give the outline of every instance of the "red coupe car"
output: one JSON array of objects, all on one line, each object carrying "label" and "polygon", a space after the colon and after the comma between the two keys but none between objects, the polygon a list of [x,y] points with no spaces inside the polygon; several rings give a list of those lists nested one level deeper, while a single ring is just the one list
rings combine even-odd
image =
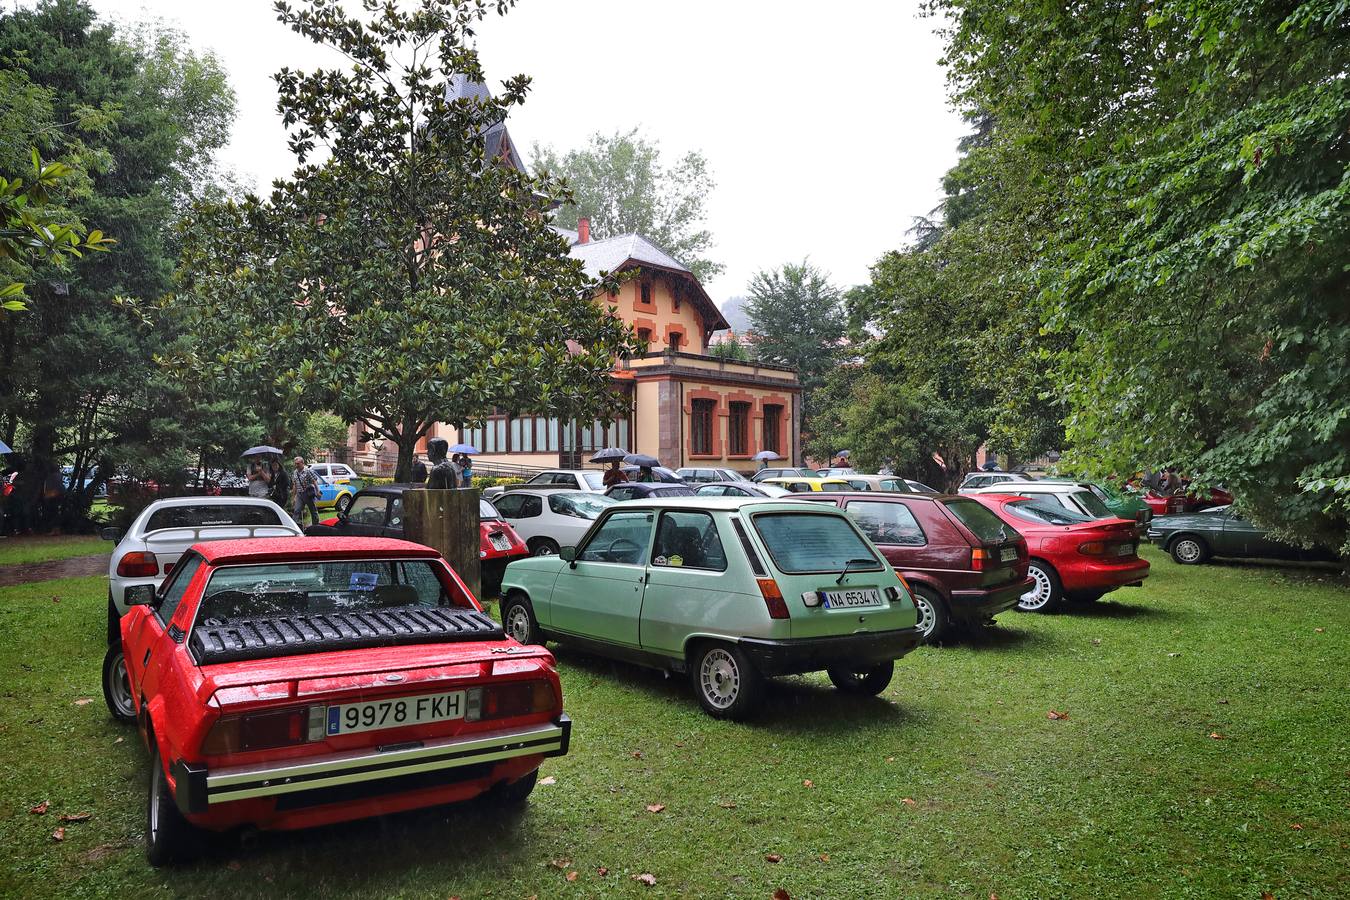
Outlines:
[{"label": "red coupe car", "polygon": [[1138,557],[1138,522],[1124,519],[1093,519],[1047,500],[1002,494],[970,494],[972,498],[985,505],[1026,538],[1030,560],[1028,572],[1036,584],[1020,598],[1017,608],[1024,611],[1053,612],[1066,600],[1093,601],[1122,586],[1140,586],[1151,565]]},{"label": "red coupe car", "polygon": [[151,757],[146,835],[149,861],[157,865],[192,856],[207,833],[247,825],[268,829],[295,829],[459,801],[492,791],[499,803],[520,803],[532,792],[542,760],[567,753],[570,731],[553,658],[543,647],[521,645],[504,634],[441,556],[427,547],[394,539],[297,537],[201,543],[187,552],[158,591],[149,585],[127,591],[134,608],[121,619],[121,641],[138,724]]}]

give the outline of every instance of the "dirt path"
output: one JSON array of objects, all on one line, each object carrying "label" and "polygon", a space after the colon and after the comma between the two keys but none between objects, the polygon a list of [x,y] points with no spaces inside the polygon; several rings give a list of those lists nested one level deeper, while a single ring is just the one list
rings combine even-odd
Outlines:
[{"label": "dirt path", "polygon": [[0,588],[29,583],[68,578],[87,577],[106,574],[108,565],[109,555],[105,553],[88,555],[48,561],[0,566]]}]

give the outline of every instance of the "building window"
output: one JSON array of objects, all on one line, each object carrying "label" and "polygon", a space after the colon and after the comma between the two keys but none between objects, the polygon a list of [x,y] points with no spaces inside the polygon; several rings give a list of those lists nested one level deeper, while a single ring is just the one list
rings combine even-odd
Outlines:
[{"label": "building window", "polygon": [[653,303],[652,292],[652,287],[651,283],[647,281],[642,281],[640,287],[640,302],[649,305]]},{"label": "building window", "polygon": [[707,399],[693,399],[691,407],[691,453],[699,455],[711,455],[713,451],[713,424],[716,401]]},{"label": "building window", "polygon": [[731,402],[729,406],[729,416],[728,453],[732,456],[741,456],[748,455],[748,436],[750,413],[750,404],[745,402]]},{"label": "building window", "polygon": [[783,407],[779,405],[766,404],[763,409],[763,426],[762,445],[763,449],[777,453],[781,453],[780,438]]},{"label": "building window", "polygon": [[671,331],[668,336],[668,345],[670,350],[675,351],[679,351],[681,347],[683,336],[679,331]]},{"label": "building window", "polygon": [[637,335],[640,341],[644,342],[646,344],[650,345],[651,339],[651,329],[647,328],[639,328],[637,331]]}]

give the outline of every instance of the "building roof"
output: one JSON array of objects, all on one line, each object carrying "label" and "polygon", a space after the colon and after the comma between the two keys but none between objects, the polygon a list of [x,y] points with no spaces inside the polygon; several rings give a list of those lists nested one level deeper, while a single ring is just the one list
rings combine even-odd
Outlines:
[{"label": "building roof", "polygon": [[[486,126],[482,131],[485,139],[485,154],[488,160],[496,159],[504,155],[512,167],[523,172],[525,168],[522,159],[516,150],[514,142],[510,138],[504,120],[494,124]],[[461,99],[468,99],[485,102],[491,100],[491,93],[483,83],[470,80],[466,75],[454,74],[446,90],[447,100],[452,102]]]},{"label": "building roof", "polygon": [[571,242],[570,256],[581,261],[588,276],[599,279],[601,272],[614,272],[633,267],[655,268],[685,279],[692,286],[695,302],[699,306],[709,332],[729,327],[718,308],[690,270],[661,248],[640,234],[630,233],[578,244],[576,232],[560,228],[554,228]]}]

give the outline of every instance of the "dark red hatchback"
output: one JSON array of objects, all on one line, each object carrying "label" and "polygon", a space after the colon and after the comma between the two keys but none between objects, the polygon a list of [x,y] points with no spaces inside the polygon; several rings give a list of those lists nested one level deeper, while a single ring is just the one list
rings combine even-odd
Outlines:
[{"label": "dark red hatchback", "polygon": [[919,628],[930,643],[942,637],[954,625],[978,625],[1015,606],[1023,594],[1035,586],[1028,576],[1029,553],[1025,539],[981,504],[970,498],[945,495],[867,493],[796,495],[792,499],[830,502],[847,511],[909,585],[919,614]]}]

